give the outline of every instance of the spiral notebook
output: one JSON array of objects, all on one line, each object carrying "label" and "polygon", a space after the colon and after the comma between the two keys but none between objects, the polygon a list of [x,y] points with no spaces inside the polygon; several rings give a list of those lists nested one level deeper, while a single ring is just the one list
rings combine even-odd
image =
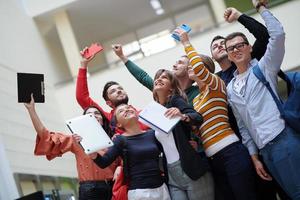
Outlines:
[{"label": "spiral notebook", "polygon": [[84,150],[86,154],[88,154],[96,152],[102,149],[104,149],[113,145],[113,143],[107,134],[94,116],[93,114],[86,114],[88,115],[83,115],[66,121],[66,124],[68,128],[69,128],[71,132],[81,136],[82,137],[82,141],[80,143]]}]

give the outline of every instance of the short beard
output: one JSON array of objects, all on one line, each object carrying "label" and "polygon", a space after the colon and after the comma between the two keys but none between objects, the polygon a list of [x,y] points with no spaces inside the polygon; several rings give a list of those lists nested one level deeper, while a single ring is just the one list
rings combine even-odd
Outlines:
[{"label": "short beard", "polygon": [[228,55],[226,55],[228,54],[224,55],[221,57],[217,59],[215,59],[217,63],[218,62],[219,63],[225,60],[226,59],[228,59]]},{"label": "short beard", "polygon": [[128,100],[129,101],[127,94],[126,97],[120,100],[117,100],[113,102],[114,107],[116,107],[122,104],[128,104]]}]

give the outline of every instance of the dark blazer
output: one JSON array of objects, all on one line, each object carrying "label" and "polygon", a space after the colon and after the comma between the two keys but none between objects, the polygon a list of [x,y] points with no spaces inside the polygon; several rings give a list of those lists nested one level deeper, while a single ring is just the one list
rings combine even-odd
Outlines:
[{"label": "dark blazer", "polygon": [[199,126],[202,124],[203,120],[202,116],[197,112],[190,106],[188,104],[184,99],[184,98],[178,95],[174,95],[170,98],[169,102],[165,105],[167,108],[176,107],[184,114],[188,115],[191,121],[188,123],[181,121],[174,127],[173,132],[175,141],[179,154],[181,165],[183,170],[192,180],[196,180],[199,178],[209,170],[209,166],[208,161],[204,153],[200,154],[191,146],[189,142],[191,137],[191,125],[195,126]]}]

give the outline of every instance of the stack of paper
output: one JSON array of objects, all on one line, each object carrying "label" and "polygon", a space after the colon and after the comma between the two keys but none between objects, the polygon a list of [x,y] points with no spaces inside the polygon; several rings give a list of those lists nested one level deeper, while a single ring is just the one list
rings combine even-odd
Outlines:
[{"label": "stack of paper", "polygon": [[140,121],[150,127],[154,130],[163,132],[167,134],[171,132],[175,125],[179,122],[180,118],[181,117],[176,117],[171,119],[166,117],[164,115],[167,109],[165,107],[154,101],[153,101],[144,108],[139,114],[139,121]]}]

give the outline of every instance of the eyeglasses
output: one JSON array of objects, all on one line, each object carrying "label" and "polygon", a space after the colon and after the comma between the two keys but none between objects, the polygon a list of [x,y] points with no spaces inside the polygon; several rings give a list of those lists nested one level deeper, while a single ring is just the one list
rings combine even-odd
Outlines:
[{"label": "eyeglasses", "polygon": [[237,44],[236,44],[232,46],[226,48],[226,50],[228,53],[232,53],[234,50],[235,49],[239,50],[243,49],[245,45],[249,45],[248,44],[247,42],[242,42]]}]

